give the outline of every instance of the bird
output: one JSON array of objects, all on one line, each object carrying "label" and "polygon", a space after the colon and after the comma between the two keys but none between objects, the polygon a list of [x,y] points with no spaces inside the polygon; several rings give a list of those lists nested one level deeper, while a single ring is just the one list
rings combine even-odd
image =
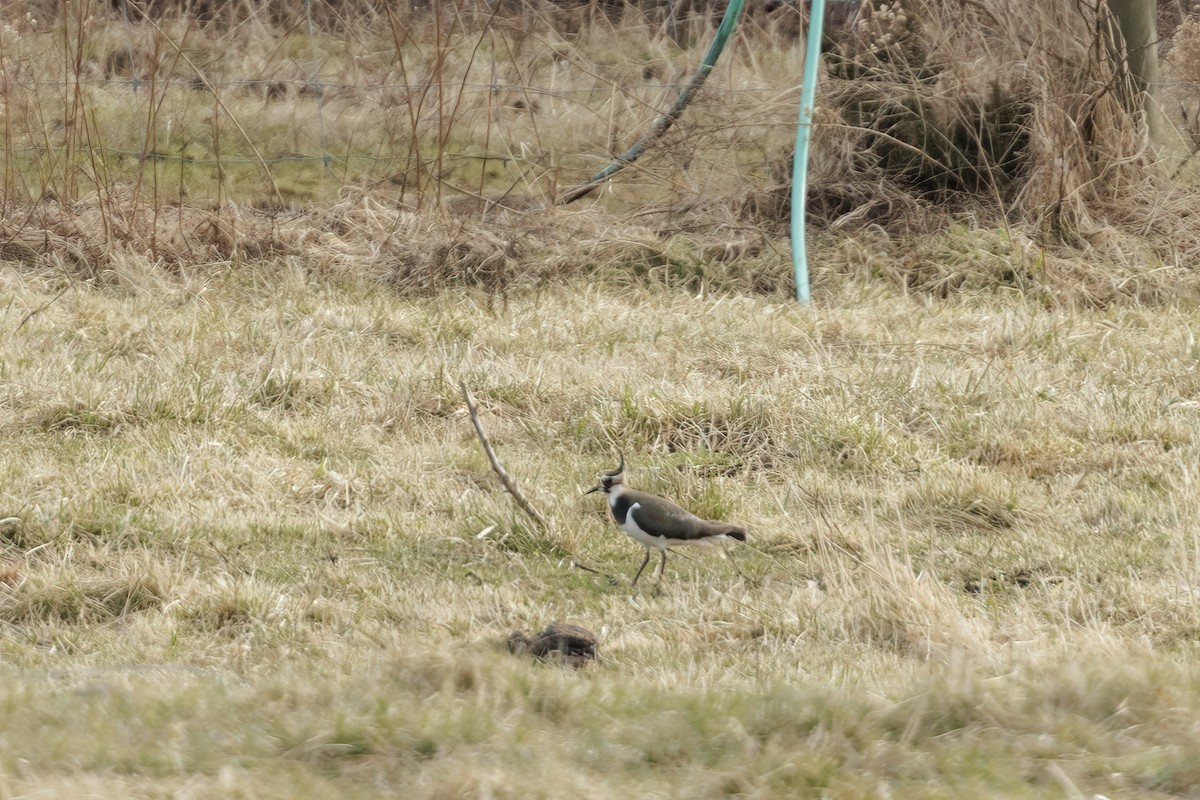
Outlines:
[{"label": "bird", "polygon": [[600,491],[606,494],[610,510],[615,521],[626,534],[645,548],[645,556],[631,584],[634,588],[651,557],[652,550],[658,550],[662,557],[659,578],[661,583],[666,564],[667,550],[673,546],[688,544],[713,546],[729,540],[746,541],[747,535],[743,528],[725,522],[705,520],[664,498],[629,488],[625,483],[625,460],[622,452],[619,466],[614,470],[602,473],[597,485],[585,491],[585,495]]}]

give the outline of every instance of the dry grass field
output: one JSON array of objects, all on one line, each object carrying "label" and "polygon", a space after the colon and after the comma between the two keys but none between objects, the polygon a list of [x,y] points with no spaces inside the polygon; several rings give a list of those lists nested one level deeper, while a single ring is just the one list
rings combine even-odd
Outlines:
[{"label": "dry grass field", "polygon": [[[981,213],[939,216],[929,200],[907,200],[908,227],[830,225],[814,235],[814,307],[792,303],[786,239],[773,221],[750,213],[772,195],[772,137],[787,137],[795,103],[779,66],[801,61],[788,45],[738,54],[661,156],[587,204],[481,213],[463,199],[516,186],[539,204],[582,177],[649,119],[661,100],[611,88],[650,80],[630,65],[660,47],[664,71],[695,63],[643,25],[590,38],[557,33],[570,54],[545,57],[549,23],[532,31],[520,58],[492,59],[462,45],[380,44],[357,26],[350,35],[271,27],[280,48],[235,49],[238,68],[222,76],[207,45],[255,33],[257,22],[212,29],[181,16],[156,23],[190,45],[172,52],[212,67],[210,92],[161,80],[153,127],[213,148],[216,127],[237,154],[236,118],[263,156],[225,172],[187,161],[104,160],[51,122],[55,98],[32,103],[27,76],[84,22],[99,74],[128,40],[168,61],[155,26],[92,23],[110,12],[67,4],[67,19],[13,15],[1,58],[6,140],[0,285],[0,797],[356,798],[773,797],[1189,797],[1200,787],[1200,525],[1200,350],[1194,194],[1141,177],[1121,223],[1080,231],[1086,241],[1053,247],[1040,217],[1027,224]],[[588,87],[594,106],[572,100],[556,127],[550,115],[443,114],[510,159],[435,181],[435,164],[468,144],[411,154],[362,96],[325,106],[325,149],[376,153],[361,172],[279,161],[266,139],[291,135],[304,153],[317,104],[300,90],[269,98],[217,82],[254,73],[273,82],[315,40],[344,48],[323,67],[363,86],[404,52],[415,75],[436,62],[508,70],[527,86]],[[613,525],[599,496],[582,494],[623,450],[631,484],[749,529],[746,546],[674,554],[662,580],[628,584],[644,552]],[[579,669],[508,654],[504,638],[560,619],[597,632],[600,659]],[[128,89],[99,83],[79,89],[78,128],[131,153],[144,145]],[[491,469],[462,400],[460,381],[471,388],[494,450],[547,525],[523,514]],[[440,118],[399,99],[405,124],[438,126]],[[475,37],[497,52],[512,34]],[[637,51],[605,62],[615,40]]]}]

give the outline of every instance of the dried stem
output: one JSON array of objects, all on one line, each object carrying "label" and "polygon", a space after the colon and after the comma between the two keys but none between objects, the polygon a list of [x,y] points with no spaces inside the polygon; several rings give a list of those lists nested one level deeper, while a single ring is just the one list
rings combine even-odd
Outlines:
[{"label": "dried stem", "polygon": [[[515,500],[521,509],[534,520],[543,531],[549,531],[549,524],[543,515],[532,505],[500,463],[481,424],[473,395],[464,382],[460,380],[460,388],[467,406],[472,423],[493,469],[500,479],[506,490]],[[570,567],[606,577],[610,583],[616,583],[617,579],[610,574],[586,565],[571,554]]]},{"label": "dried stem", "polygon": [[20,321],[12,333],[20,331],[23,326],[34,316],[45,310],[65,294],[75,283],[68,283],[57,293],[52,298],[36,308],[29,311]]},{"label": "dried stem", "polygon": [[549,526],[544,516],[532,505],[500,463],[481,424],[473,396],[465,382],[460,381],[460,387],[467,405],[472,423],[493,469],[500,479],[506,490],[515,500],[520,508],[537,523],[542,530],[548,530]]}]

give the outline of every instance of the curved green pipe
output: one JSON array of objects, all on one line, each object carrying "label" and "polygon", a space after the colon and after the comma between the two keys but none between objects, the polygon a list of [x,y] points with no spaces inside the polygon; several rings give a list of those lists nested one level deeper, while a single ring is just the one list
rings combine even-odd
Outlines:
[{"label": "curved green pipe", "polygon": [[825,5],[825,0],[812,0],[809,23],[799,113],[799,118],[793,162],[790,228],[797,301],[807,304],[811,301],[805,237],[805,221],[809,148],[818,71]]},{"label": "curved green pipe", "polygon": [[594,190],[600,183],[639,158],[652,143],[666,133],[677,120],[707,79],[733,30],[744,5],[744,0],[731,0],[727,8],[717,32],[696,73],[677,97],[671,109],[657,119],[652,128],[614,162],[582,183],[560,196],[557,204],[567,204],[585,196]]}]

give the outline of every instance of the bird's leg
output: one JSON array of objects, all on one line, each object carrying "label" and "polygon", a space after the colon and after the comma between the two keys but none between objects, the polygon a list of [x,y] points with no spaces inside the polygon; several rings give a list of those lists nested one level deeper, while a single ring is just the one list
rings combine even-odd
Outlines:
[{"label": "bird's leg", "polygon": [[636,587],[639,578],[649,561],[650,557],[650,549],[646,547],[645,557],[632,582],[631,587]]},{"label": "bird's leg", "polygon": [[667,549],[662,549],[661,554],[662,558],[659,570],[658,582],[660,585],[665,571],[665,567],[667,559]]}]

